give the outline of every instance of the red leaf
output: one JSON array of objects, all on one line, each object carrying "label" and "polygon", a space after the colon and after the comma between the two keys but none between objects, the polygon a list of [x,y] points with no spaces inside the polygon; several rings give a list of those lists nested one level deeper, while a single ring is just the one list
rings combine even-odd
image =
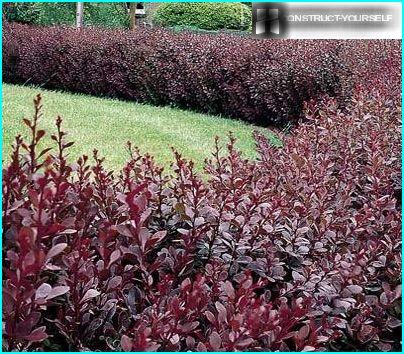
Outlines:
[{"label": "red leaf", "polygon": [[230,281],[227,281],[222,284],[222,288],[225,292],[227,296],[231,299],[234,299],[235,297],[235,292],[233,287]]},{"label": "red leaf", "polygon": [[46,256],[46,260],[48,260],[54,257],[63,252],[67,245],[66,243],[60,243],[52,247],[49,251]]},{"label": "red leaf", "polygon": [[217,301],[215,304],[216,308],[218,312],[218,321],[222,323],[227,322],[227,311],[223,304]]},{"label": "red leaf", "polygon": [[69,291],[70,289],[70,287],[68,286],[57,286],[53,288],[52,289],[52,290],[48,296],[47,295],[47,300],[63,295]]},{"label": "red leaf", "polygon": [[45,130],[38,130],[37,133],[36,138],[36,142],[41,141],[39,140],[43,138],[42,137],[46,134]]},{"label": "red leaf", "polygon": [[73,144],[74,146],[74,142],[69,142],[65,144],[64,143],[63,148],[68,148],[72,146]]},{"label": "red leaf", "polygon": [[100,292],[95,289],[89,289],[82,298],[81,303],[83,303],[91,299],[100,295]]},{"label": "red leaf", "polygon": [[209,343],[213,351],[216,351],[220,349],[222,341],[220,335],[215,331],[213,331],[209,337]]},{"label": "red leaf", "polygon": [[108,289],[113,289],[118,287],[122,282],[122,277],[120,276],[116,276],[112,278],[111,278],[108,283]]},{"label": "red leaf", "polygon": [[108,266],[109,267],[121,257],[121,251],[118,249],[117,249],[113,251],[110,256],[110,260]]},{"label": "red leaf", "polygon": [[123,351],[128,352],[132,350],[132,348],[133,344],[132,339],[125,335],[124,334],[121,338],[121,346],[123,350]]},{"label": "red leaf", "polygon": [[52,289],[52,288],[49,284],[45,283],[41,284],[36,291],[35,295],[35,299],[46,298],[47,298],[50,293],[51,293]]},{"label": "red leaf", "polygon": [[32,342],[36,342],[45,340],[48,336],[45,331],[47,327],[43,326],[32,331],[29,335],[24,338]]},{"label": "red leaf", "polygon": [[348,288],[347,289],[353,294],[359,294],[363,292],[363,288],[361,286],[357,285],[350,285],[346,287]]},{"label": "red leaf", "polygon": [[31,121],[29,119],[25,118],[23,118],[23,122],[30,128],[31,128]]}]

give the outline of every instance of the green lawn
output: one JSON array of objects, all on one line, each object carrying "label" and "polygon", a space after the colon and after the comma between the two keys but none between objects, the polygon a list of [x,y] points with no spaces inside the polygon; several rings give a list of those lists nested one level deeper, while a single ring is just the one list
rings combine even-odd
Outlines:
[{"label": "green lawn", "polygon": [[[106,157],[106,167],[116,169],[122,167],[127,158],[125,143],[129,140],[143,152],[147,152],[155,156],[158,162],[168,167],[172,158],[172,153],[170,147],[174,147],[186,157],[192,159],[200,170],[205,158],[210,156],[215,135],[225,138],[230,130],[238,139],[237,145],[246,157],[255,157],[254,142],[252,135],[253,130],[258,128],[238,121],[167,107],[158,107],[110,99],[97,98],[89,96],[44,90],[40,88],[3,84],[3,161],[9,160],[10,146],[16,134],[28,132],[22,121],[22,117],[31,117],[33,110],[32,100],[37,93],[41,93],[43,98],[44,114],[40,126],[47,131],[47,139],[45,143],[51,143],[49,136],[55,130],[54,123],[56,115],[61,115],[64,120],[64,128],[69,134],[69,138],[76,142],[70,150],[72,157],[76,158],[82,154],[91,155],[94,148],[98,149],[101,155]],[[270,131],[259,128],[271,137]]]}]

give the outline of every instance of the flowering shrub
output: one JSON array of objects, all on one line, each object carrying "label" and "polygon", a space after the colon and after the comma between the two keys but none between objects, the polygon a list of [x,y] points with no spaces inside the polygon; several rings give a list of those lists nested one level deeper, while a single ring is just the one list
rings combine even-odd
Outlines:
[{"label": "flowering shrub", "polygon": [[129,162],[118,174],[106,171],[98,151],[94,151],[93,162],[85,155],[73,164],[66,158],[71,145],[62,129],[62,120],[57,117],[53,149],[38,150],[38,144],[46,133],[40,129],[41,99],[36,97],[34,118],[24,120],[31,134],[29,141],[16,137],[10,164],[3,169],[3,343],[4,350],[26,350],[225,351],[380,350],[400,350],[401,322],[401,218],[400,105],[375,92],[357,91],[343,113],[334,99],[307,103],[305,109],[307,122],[283,138],[283,148],[272,147],[264,137],[257,134],[258,161],[245,160],[234,147],[234,138],[230,136],[226,154],[222,152],[218,140],[211,160],[206,162],[207,179],[196,174],[192,164],[175,151],[171,173],[165,173],[149,155],[143,155],[128,143]]},{"label": "flowering shrub", "polygon": [[351,87],[348,72],[338,54],[338,41],[297,41],[293,40],[267,41],[237,36],[184,33],[177,34],[163,30],[142,28],[134,32],[119,30],[93,29],[78,29],[63,27],[31,27],[26,25],[6,23],[3,27],[3,67],[4,79],[9,82],[30,83],[53,88],[103,96],[108,96],[153,103],[160,105],[169,104],[215,114],[220,114],[266,125],[297,120],[301,115],[304,101],[324,93],[344,97]]}]

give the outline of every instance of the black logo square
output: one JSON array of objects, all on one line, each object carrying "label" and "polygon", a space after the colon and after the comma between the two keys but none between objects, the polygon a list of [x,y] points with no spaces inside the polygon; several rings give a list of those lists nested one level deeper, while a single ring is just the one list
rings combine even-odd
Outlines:
[{"label": "black logo square", "polygon": [[286,23],[285,8],[282,3],[253,3],[252,14],[252,19],[253,23],[252,30],[254,36],[262,38],[285,38],[286,32]]}]

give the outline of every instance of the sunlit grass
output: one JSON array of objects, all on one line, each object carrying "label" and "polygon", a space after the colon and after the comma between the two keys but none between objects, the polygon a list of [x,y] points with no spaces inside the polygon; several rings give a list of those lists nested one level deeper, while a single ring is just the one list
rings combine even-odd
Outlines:
[{"label": "sunlit grass", "polygon": [[106,167],[116,169],[122,167],[128,157],[125,146],[128,139],[143,152],[147,152],[155,156],[157,161],[168,168],[172,159],[171,146],[181,152],[185,157],[193,160],[199,169],[202,169],[204,158],[209,157],[213,148],[214,138],[217,134],[225,144],[227,134],[231,131],[238,140],[236,145],[246,157],[252,158],[256,156],[252,132],[257,128],[272,138],[269,131],[234,120],[187,111],[169,107],[159,107],[110,99],[106,99],[83,95],[51,91],[37,88],[3,84],[3,163],[9,159],[10,147],[15,136],[20,133],[26,137],[27,130],[22,121],[22,117],[31,117],[33,112],[32,100],[37,93],[41,93],[43,98],[43,111],[44,115],[40,124],[48,133],[44,144],[52,144],[49,136],[55,129],[54,122],[57,115],[61,115],[64,120],[64,129],[69,133],[68,138],[76,142],[71,149],[71,156],[76,158],[83,154],[91,155],[94,148],[98,149],[101,155],[106,157]]}]

